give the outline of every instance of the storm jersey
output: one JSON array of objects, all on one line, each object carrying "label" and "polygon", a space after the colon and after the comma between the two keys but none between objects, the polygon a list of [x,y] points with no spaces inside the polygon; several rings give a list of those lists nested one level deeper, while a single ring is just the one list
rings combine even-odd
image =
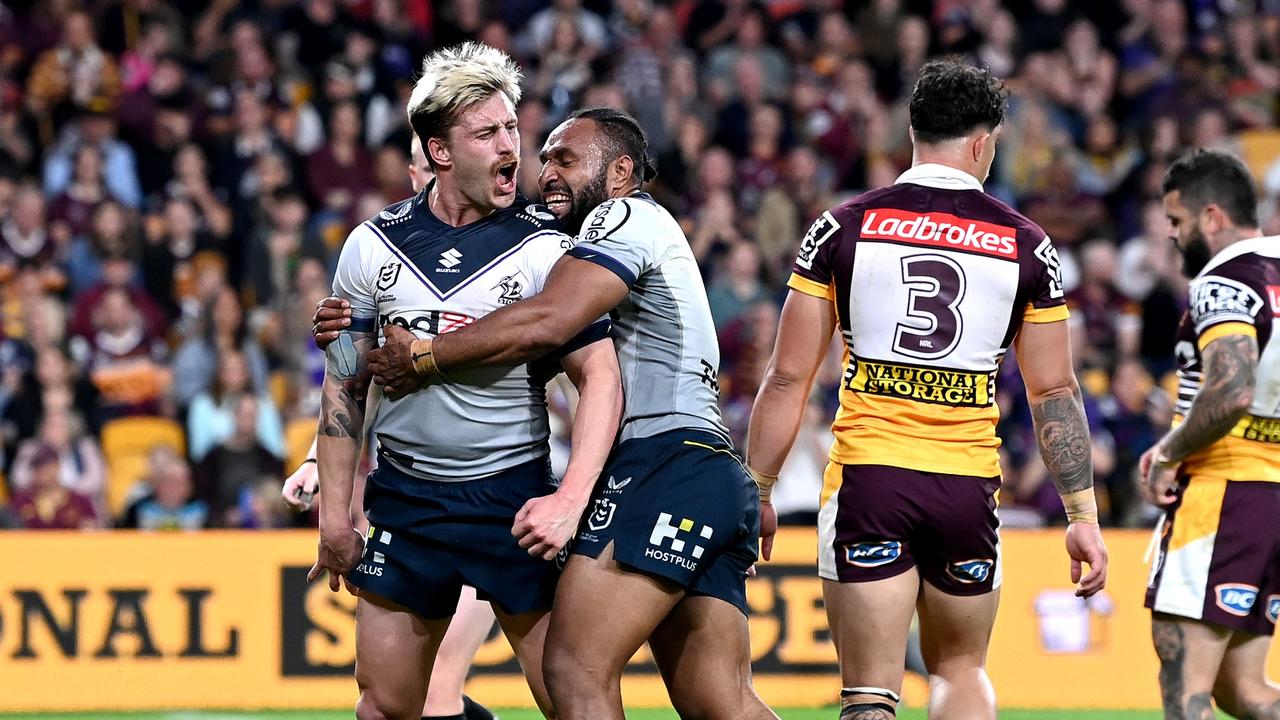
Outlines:
[{"label": "storm jersey", "polygon": [[924,164],[905,172],[895,185],[861,195],[821,215],[804,236],[789,284],[793,290],[832,301],[845,345],[844,371],[830,457],[836,463],[886,465],[927,472],[987,477],[999,476],[995,375],[1000,362],[1023,322],[1051,323],[1067,319],[1058,258],[1052,242],[1036,224],[986,193],[974,177],[942,165]]},{"label": "storm jersey", "polygon": [[[545,208],[518,197],[515,205],[458,228],[437,219],[426,202],[430,186],[417,196],[392,205],[353,230],[342,249],[334,281],[334,293],[352,303],[355,330],[373,330],[391,322],[425,338],[456,330],[495,310],[540,291],[551,268],[573,241],[559,229],[558,220]],[[410,475],[437,480],[465,480],[486,476],[547,455],[549,433],[544,384],[560,369],[554,357],[524,365],[452,369],[443,374],[446,382],[432,383],[400,400],[381,399],[373,426],[382,457]],[[593,325],[557,354],[561,356],[609,334],[607,320]]]},{"label": "storm jersey", "polygon": [[619,442],[678,429],[702,429],[728,437],[718,408],[718,343],[703,282],[688,242],[676,220],[647,194],[638,193],[604,201],[587,216],[570,256],[593,262],[607,269],[626,282],[631,291],[612,314],[613,331],[626,401]]},{"label": "storm jersey", "polygon": [[1180,323],[1175,350],[1178,361],[1179,392],[1174,423],[1182,422],[1200,388],[1203,375],[1203,351],[1213,340],[1230,335],[1246,335],[1257,338],[1259,360],[1254,381],[1254,399],[1247,415],[1223,438],[1185,459],[1182,469],[1193,477],[1211,477],[1220,479],[1280,482],[1280,344],[1273,339],[1280,315],[1280,237],[1262,237],[1240,241],[1219,252],[1190,285],[1190,304]]}]

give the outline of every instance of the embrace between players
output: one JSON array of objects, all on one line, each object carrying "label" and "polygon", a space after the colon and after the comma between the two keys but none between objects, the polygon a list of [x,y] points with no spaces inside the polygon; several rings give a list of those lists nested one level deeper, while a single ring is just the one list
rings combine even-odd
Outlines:
[{"label": "embrace between players", "polygon": [[[994,697],[983,666],[1002,582],[995,495],[999,487],[994,376],[1003,354],[1013,346],[1027,389],[1040,450],[1069,515],[1066,543],[1078,595],[1091,596],[1106,583],[1106,552],[1098,529],[1087,425],[1072,368],[1058,258],[1043,230],[982,191],[1005,113],[1006,93],[987,72],[948,61],[926,65],[911,98],[914,166],[894,184],[824,212],[802,241],[774,352],[751,419],[748,472],[726,436],[717,407],[718,347],[700,274],[680,226],[642,190],[652,173],[641,128],[621,110],[582,110],[554,130],[541,151],[540,206],[517,195],[519,71],[504,54],[473,42],[428,56],[407,111],[436,179],[415,197],[391,206],[353,231],[342,251],[332,297],[317,312],[316,340],[328,350],[317,455],[322,500],[319,556],[312,573],[357,587],[357,718],[418,718],[437,654],[464,584],[491,602],[545,716],[576,720],[623,719],[620,678],[628,659],[647,641],[677,710],[684,718],[774,718],[751,687],[745,583],[760,546],[768,560],[777,521],[769,497],[836,327],[845,341],[846,367],[819,519],[819,570],[841,669],[841,719],[880,720],[895,717],[911,615],[919,612],[933,718],[995,718]],[[580,390],[569,465],[558,487],[549,470],[544,382],[562,369]],[[369,531],[357,533],[349,515],[370,377],[386,393],[371,409],[379,459],[362,498]]]}]

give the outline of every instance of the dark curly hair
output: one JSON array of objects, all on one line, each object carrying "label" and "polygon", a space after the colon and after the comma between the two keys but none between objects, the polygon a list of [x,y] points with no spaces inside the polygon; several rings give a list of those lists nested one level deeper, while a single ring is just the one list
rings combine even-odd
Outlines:
[{"label": "dark curly hair", "polygon": [[980,126],[992,131],[1004,121],[1007,107],[1008,93],[1003,82],[993,76],[987,69],[969,65],[953,60],[933,60],[922,67],[909,104],[910,123],[918,142],[935,143],[962,137]]},{"label": "dark curly hair", "polygon": [[633,173],[638,184],[642,184],[656,176],[654,165],[648,155],[648,144],[644,133],[636,119],[621,109],[609,107],[594,107],[579,110],[571,114],[570,119],[587,119],[597,123],[606,139],[606,163],[624,155],[631,157],[634,164]]},{"label": "dark curly hair", "polygon": [[1196,216],[1206,205],[1215,204],[1221,207],[1233,224],[1240,227],[1258,227],[1257,194],[1251,173],[1243,161],[1231,153],[1216,150],[1198,149],[1177,159],[1168,169],[1162,183],[1162,194],[1179,191],[1181,204]]}]

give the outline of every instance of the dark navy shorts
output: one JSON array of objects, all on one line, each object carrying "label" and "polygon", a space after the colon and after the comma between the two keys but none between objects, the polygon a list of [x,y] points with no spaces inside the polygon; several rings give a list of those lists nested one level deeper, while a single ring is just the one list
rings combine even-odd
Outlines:
[{"label": "dark navy shorts", "polygon": [[690,595],[720,598],[747,613],[745,586],[748,569],[756,562],[759,528],[758,490],[731,446],[716,435],[700,431],[676,430],[650,437],[627,440],[615,449],[596,486],[572,552],[595,558],[612,542],[614,559],[626,567],[677,582]]},{"label": "dark navy shorts", "polygon": [[354,586],[402,605],[426,619],[444,619],[454,614],[463,584],[474,587],[480,600],[489,600],[508,615],[550,610],[559,573],[556,564],[530,556],[511,534],[514,517],[528,499],[552,493],[556,488],[547,458],[523,464],[483,479],[457,482],[428,481],[405,474],[380,457],[379,467],[368,477],[363,504],[370,526],[362,561],[347,577]]}]

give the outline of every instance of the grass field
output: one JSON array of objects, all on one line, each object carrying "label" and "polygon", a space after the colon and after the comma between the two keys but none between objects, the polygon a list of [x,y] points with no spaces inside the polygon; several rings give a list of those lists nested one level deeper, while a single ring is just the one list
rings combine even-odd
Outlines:
[{"label": "grass field", "polygon": [[[0,720],[349,720],[352,716],[351,711],[298,711],[294,712],[211,712],[207,713],[187,712],[149,713],[8,714],[0,714]],[[1001,710],[1000,720],[1159,720],[1161,713],[1153,711],[1065,711],[1035,711]],[[822,709],[791,709],[781,708],[776,710],[783,720],[835,720],[837,714],[834,708]],[[627,712],[629,720],[678,720],[676,714],[669,710],[636,710]],[[497,710],[500,720],[538,720],[541,716],[530,710]],[[898,720],[925,720],[925,712],[919,709],[903,709],[898,714]]]}]

